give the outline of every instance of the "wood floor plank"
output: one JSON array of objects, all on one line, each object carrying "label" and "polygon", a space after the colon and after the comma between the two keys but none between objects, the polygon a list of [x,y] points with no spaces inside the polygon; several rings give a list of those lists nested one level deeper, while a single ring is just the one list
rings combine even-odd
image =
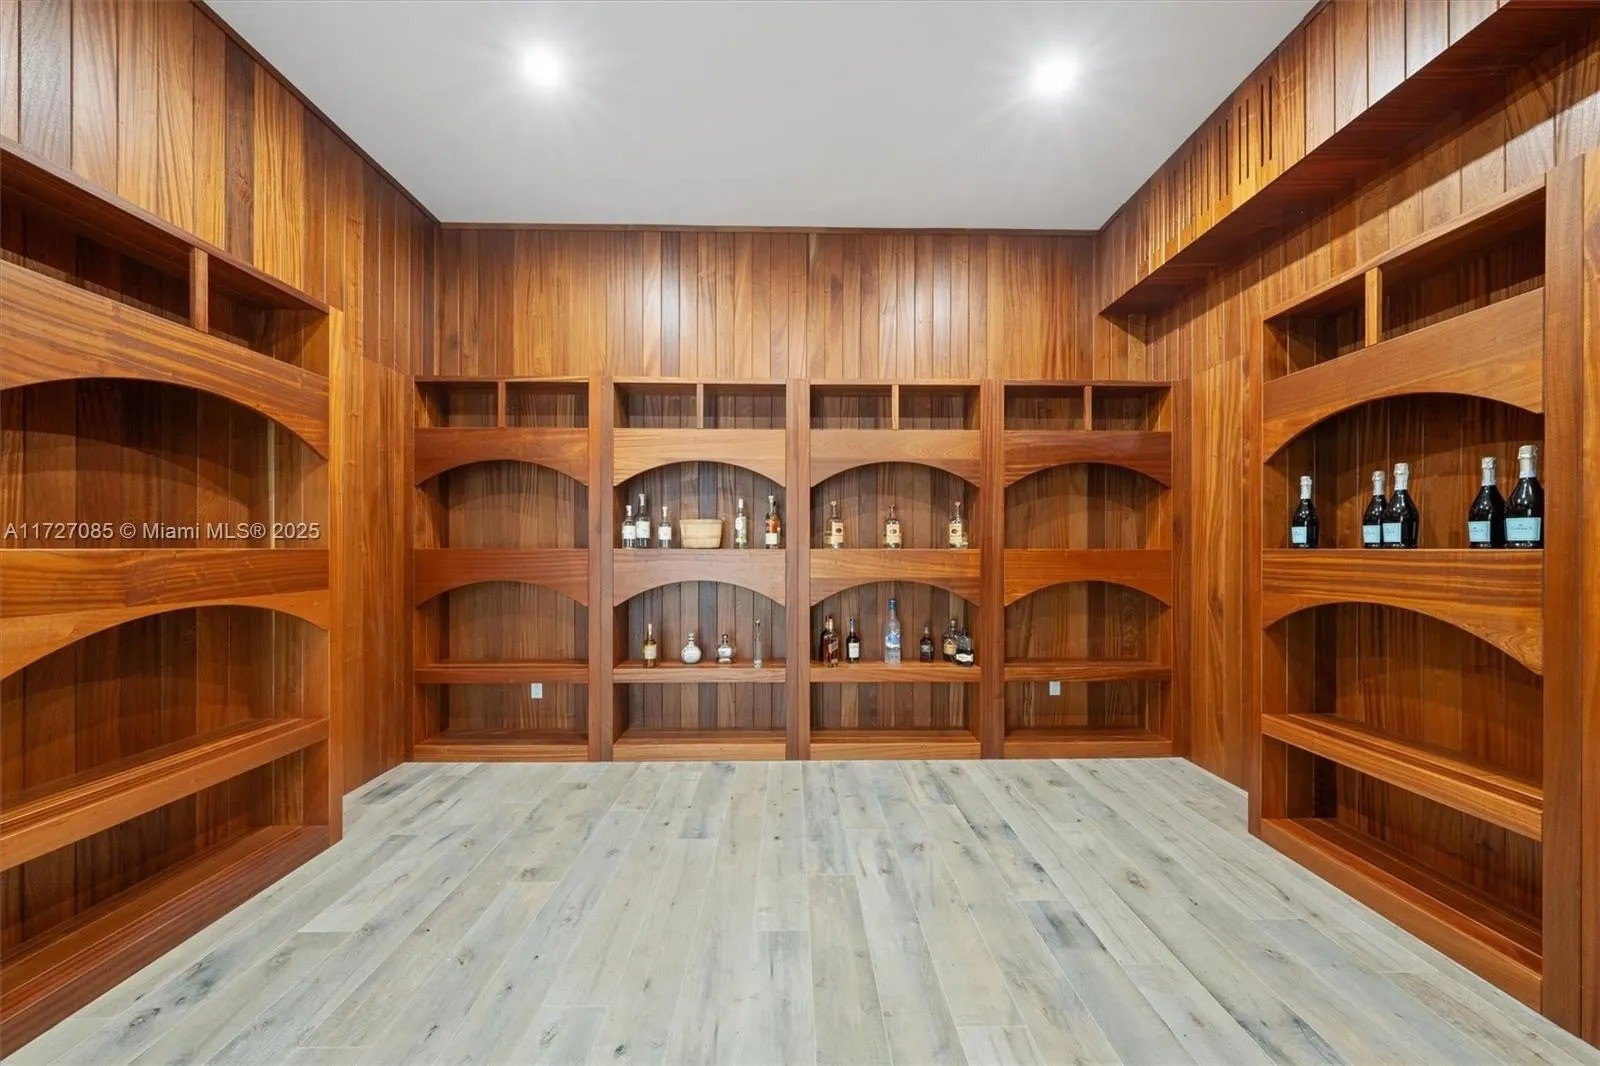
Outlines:
[{"label": "wood floor plank", "polygon": [[819,875],[811,877],[809,888],[813,1015],[816,1028],[816,1061],[819,1066],[890,1063],[891,1056],[869,952],[865,950],[866,934],[854,877]]},{"label": "wood floor plank", "polygon": [[796,762],[772,763],[767,769],[763,838],[758,875],[755,929],[762,932],[805,930],[809,925],[805,848],[806,836],[802,764]]}]

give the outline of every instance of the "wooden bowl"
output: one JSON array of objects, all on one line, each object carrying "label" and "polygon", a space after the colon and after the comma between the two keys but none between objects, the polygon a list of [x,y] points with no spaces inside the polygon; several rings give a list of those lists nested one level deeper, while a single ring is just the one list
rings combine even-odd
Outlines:
[{"label": "wooden bowl", "polygon": [[679,519],[679,524],[681,543],[684,548],[712,549],[721,547],[724,521],[720,518],[695,518],[693,519]]}]

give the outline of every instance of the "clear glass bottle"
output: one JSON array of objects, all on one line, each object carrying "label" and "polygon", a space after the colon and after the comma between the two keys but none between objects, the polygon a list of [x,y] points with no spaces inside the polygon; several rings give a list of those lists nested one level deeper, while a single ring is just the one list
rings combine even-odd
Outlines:
[{"label": "clear glass bottle", "polygon": [[681,661],[688,665],[698,664],[702,658],[702,650],[698,644],[695,633],[691,631],[688,636],[680,652]]},{"label": "clear glass bottle", "polygon": [[897,515],[896,506],[892,501],[884,524],[883,539],[883,546],[887,549],[900,549],[903,545],[902,528],[900,520]]},{"label": "clear glass bottle", "polygon": [[843,521],[839,514],[837,499],[830,502],[830,516],[827,522],[825,543],[829,549],[842,549],[844,545],[845,534]]},{"label": "clear glass bottle", "polygon": [[902,660],[902,632],[896,609],[897,605],[895,598],[889,598],[887,608],[888,616],[884,640],[884,662],[888,664],[899,664]]},{"label": "clear glass bottle", "polygon": [[636,526],[633,507],[631,504],[626,506],[621,528],[621,542],[623,548],[630,549],[636,547]]},{"label": "clear glass bottle", "polygon": [[962,514],[962,502],[956,499],[953,503],[953,511],[948,526],[948,546],[952,549],[964,549],[968,547],[968,539],[966,522]]},{"label": "clear glass bottle", "polygon": [[764,648],[762,624],[761,619],[755,619],[754,627],[752,667],[759,669],[764,665]]},{"label": "clear glass bottle", "polygon": [[647,629],[642,649],[643,665],[647,668],[652,668],[658,666],[659,656],[659,648],[654,635],[652,623],[647,623]]},{"label": "clear glass bottle", "polygon": [[736,512],[733,520],[734,544],[735,548],[747,548],[749,544],[749,530],[744,498],[738,498]]},{"label": "clear glass bottle", "polygon": [[636,547],[644,548],[649,546],[652,532],[646,502],[646,495],[641,492],[638,496],[638,505],[636,513],[635,541]]},{"label": "clear glass bottle", "polygon": [[720,636],[716,651],[716,663],[721,664],[731,664],[734,660],[734,651],[729,634],[724,632]]},{"label": "clear glass bottle", "polygon": [[782,526],[775,500],[775,495],[769,495],[769,505],[765,520],[764,539],[764,548],[773,549],[780,547]]},{"label": "clear glass bottle", "polygon": [[661,516],[657,531],[657,543],[659,548],[670,548],[672,539],[672,526],[669,518],[668,507],[663,505],[661,509]]}]

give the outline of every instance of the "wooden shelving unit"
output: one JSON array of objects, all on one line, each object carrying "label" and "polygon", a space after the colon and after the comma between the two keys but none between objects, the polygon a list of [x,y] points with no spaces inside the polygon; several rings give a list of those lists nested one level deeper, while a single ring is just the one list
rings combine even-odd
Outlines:
[{"label": "wooden shelving unit", "polygon": [[[1570,941],[1581,905],[1570,855],[1578,819],[1549,789],[1580,779],[1563,765],[1576,741],[1572,688],[1585,674],[1582,648],[1570,625],[1579,554],[1565,537],[1578,525],[1583,488],[1575,479],[1582,349],[1572,333],[1573,282],[1582,266],[1569,245],[1580,233],[1582,166],[1569,166],[1351,270],[1267,314],[1263,323],[1262,532],[1255,578],[1261,635],[1256,703],[1260,772],[1251,785],[1252,825],[1262,838],[1536,1008],[1553,970],[1569,982],[1579,963]],[[1545,550],[1467,550],[1463,514],[1476,489],[1479,455],[1497,455],[1505,468],[1525,441],[1542,446],[1547,501]],[[1358,537],[1369,471],[1407,460],[1424,521],[1418,550],[1362,550]],[[1281,548],[1294,480],[1312,474],[1325,546],[1314,551]]]},{"label": "wooden shelving unit", "polygon": [[[8,467],[3,521],[24,531],[0,547],[0,622],[8,743],[0,776],[0,891],[7,899],[0,978],[0,1052],[10,1051],[334,841],[340,836],[340,738],[329,708],[328,371],[341,328],[339,312],[8,142],[0,142],[0,254],[0,400],[21,452]],[[90,683],[124,688],[120,702],[73,700]],[[133,867],[116,860],[135,839],[148,859]],[[189,465],[173,461],[175,439],[193,451]],[[123,404],[150,412],[137,422],[119,417]],[[51,411],[80,412],[64,426],[49,421]]]},{"label": "wooden shelving unit", "polygon": [[1005,546],[997,581],[1007,620],[997,646],[1003,660],[1001,705],[994,713],[996,754],[1023,758],[1164,755],[1175,753],[1185,673],[1176,667],[1182,646],[1175,567],[1181,558],[1175,496],[1184,483],[1177,465],[1183,427],[1176,387],[1164,382],[1016,382],[1005,383],[997,465],[1007,490],[997,516]]}]

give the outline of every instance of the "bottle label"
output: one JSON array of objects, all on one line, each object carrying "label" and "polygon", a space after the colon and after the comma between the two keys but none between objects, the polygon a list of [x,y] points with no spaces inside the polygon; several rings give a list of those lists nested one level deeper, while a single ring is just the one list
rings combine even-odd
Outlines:
[{"label": "bottle label", "polygon": [[743,546],[747,541],[747,528],[745,516],[735,516],[734,523],[734,537],[736,545]]},{"label": "bottle label", "polygon": [[764,533],[764,544],[768,547],[778,547],[779,533],[769,529]]},{"label": "bottle label", "polygon": [[1303,546],[1307,544],[1307,531],[1306,527],[1301,526],[1291,527],[1291,543],[1297,546]]},{"label": "bottle label", "polygon": [[847,659],[851,662],[858,662],[860,659],[860,648],[859,643],[847,643]]},{"label": "bottle label", "polygon": [[899,525],[896,524],[886,527],[884,541],[886,548],[900,548],[902,544],[902,537]]},{"label": "bottle label", "polygon": [[1467,525],[1469,543],[1480,544],[1491,544],[1491,521],[1468,521]]},{"label": "bottle label", "polygon": [[644,645],[643,652],[643,659],[648,662],[656,660],[658,656],[658,649],[656,645],[652,644]]},{"label": "bottle label", "polygon": [[1542,536],[1542,518],[1528,517],[1513,518],[1507,517],[1506,522],[1506,537],[1508,541],[1519,542],[1532,542],[1540,540]]},{"label": "bottle label", "polygon": [[648,541],[650,534],[650,529],[648,519],[641,519],[636,523],[635,530],[635,536],[637,540]]},{"label": "bottle label", "polygon": [[948,543],[950,548],[957,549],[965,547],[965,537],[961,522],[956,521],[952,521],[949,526],[948,533]]},{"label": "bottle label", "polygon": [[663,546],[669,544],[672,538],[672,531],[670,525],[663,525],[658,528],[658,539]]},{"label": "bottle label", "polygon": [[974,653],[964,651],[956,653],[956,662],[960,665],[972,665],[974,662]]},{"label": "bottle label", "polygon": [[956,654],[956,645],[954,641],[950,640],[945,640],[943,647],[943,654],[948,658],[953,659]]},{"label": "bottle label", "polygon": [[1362,536],[1364,545],[1379,545],[1383,543],[1382,527],[1378,524],[1369,524],[1362,527]]},{"label": "bottle label", "polygon": [[1382,535],[1383,543],[1397,545],[1402,544],[1402,524],[1397,522],[1384,522],[1382,526]]},{"label": "bottle label", "polygon": [[830,520],[827,537],[827,547],[832,548],[844,548],[844,529],[842,521]]}]

